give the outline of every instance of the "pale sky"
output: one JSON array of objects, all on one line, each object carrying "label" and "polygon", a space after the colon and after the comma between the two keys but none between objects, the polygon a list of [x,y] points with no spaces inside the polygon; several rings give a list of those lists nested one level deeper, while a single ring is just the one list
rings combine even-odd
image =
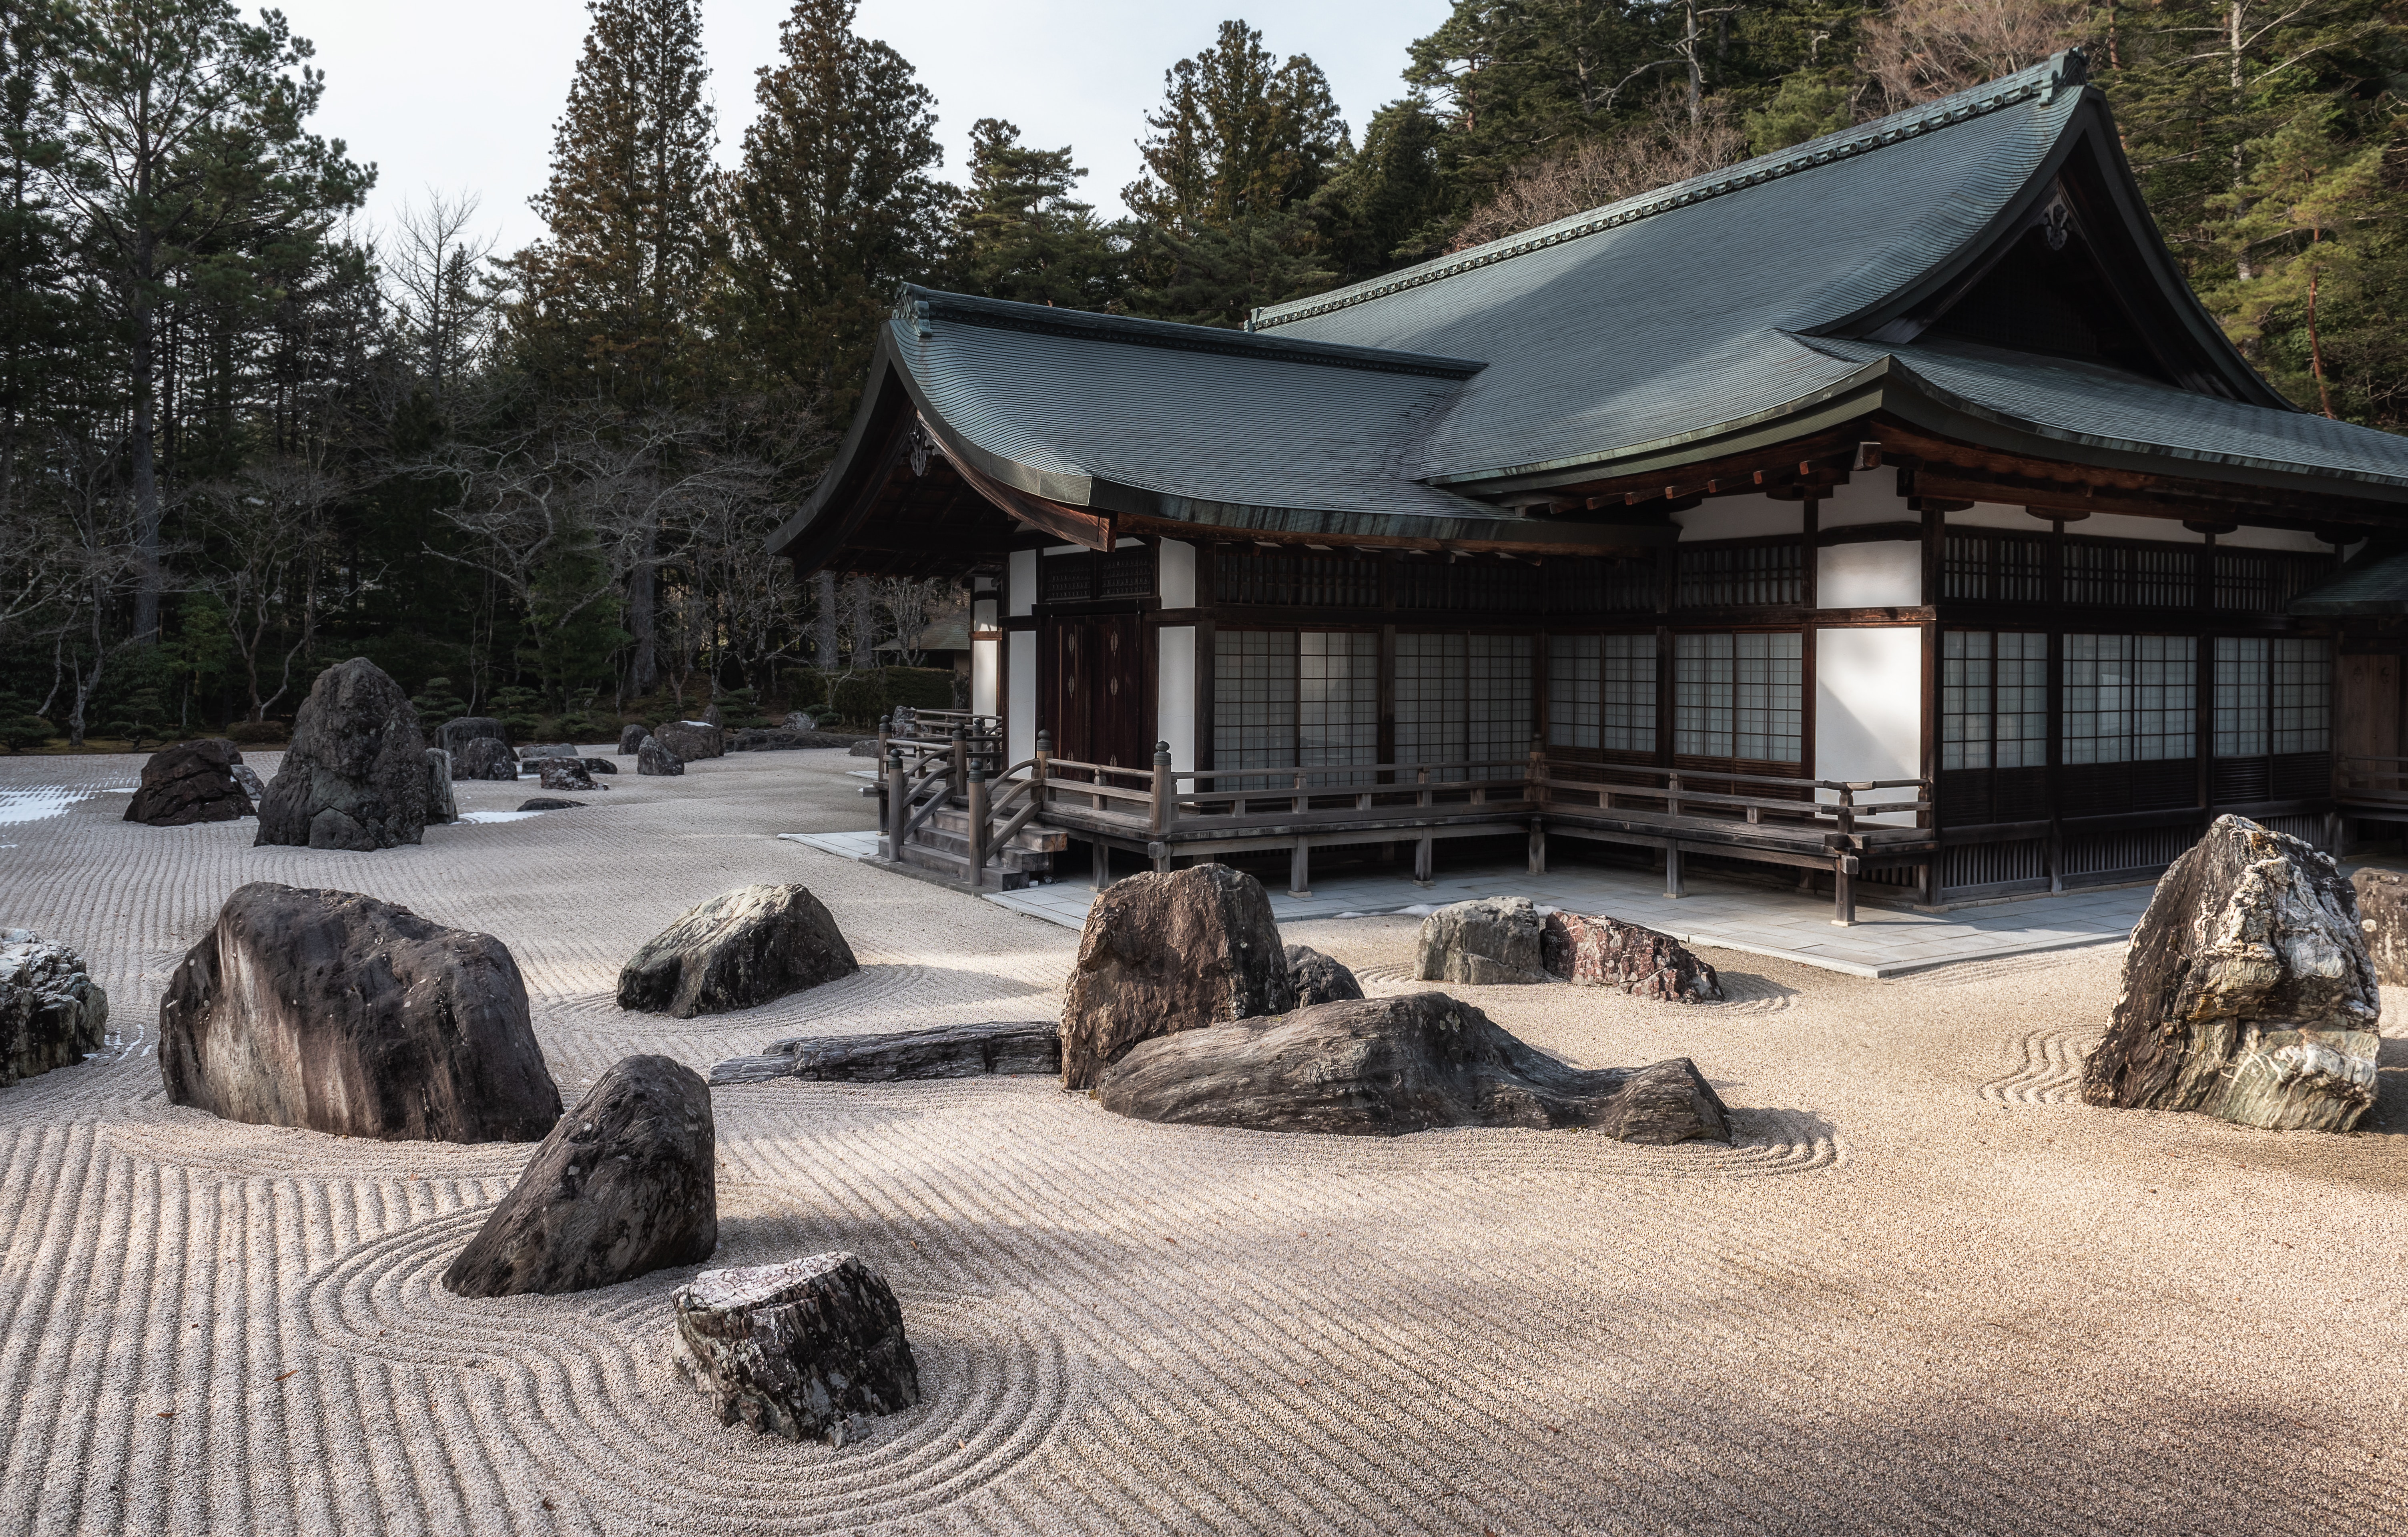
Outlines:
[{"label": "pale sky", "polygon": [[[897,49],[936,95],[948,180],[962,182],[968,124],[986,115],[1015,122],[1034,147],[1071,146],[1090,174],[1080,194],[1108,218],[1119,214],[1118,190],[1137,176],[1143,114],[1159,102],[1164,69],[1209,45],[1222,19],[1240,14],[1264,33],[1264,46],[1278,56],[1308,52],[1325,71],[1354,134],[1378,106],[1399,95],[1408,42],[1432,30],[1451,9],[1447,0],[1282,0],[1276,5],[1196,0],[862,0],[856,30]],[[480,220],[509,252],[541,232],[527,200],[546,183],[552,124],[564,104],[587,22],[583,0],[279,0],[295,33],[313,41],[328,81],[314,130],[347,141],[351,155],[380,168],[366,218],[385,229],[403,202],[423,202],[427,189],[481,195]],[[723,161],[732,165],[752,111],[753,71],[775,60],[778,27],[792,0],[702,0]]]}]

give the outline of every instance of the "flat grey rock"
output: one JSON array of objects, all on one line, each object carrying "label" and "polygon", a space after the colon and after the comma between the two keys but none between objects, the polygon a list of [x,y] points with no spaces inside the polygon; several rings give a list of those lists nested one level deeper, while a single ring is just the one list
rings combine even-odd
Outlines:
[{"label": "flat grey rock", "polygon": [[1059,1027],[1050,1021],[1017,1021],[939,1027],[917,1030],[866,1035],[797,1038],[772,1042],[763,1054],[721,1061],[711,1070],[711,1085],[759,1083],[787,1078],[831,1081],[882,1082],[1013,1074],[1048,1075],[1061,1071]]}]

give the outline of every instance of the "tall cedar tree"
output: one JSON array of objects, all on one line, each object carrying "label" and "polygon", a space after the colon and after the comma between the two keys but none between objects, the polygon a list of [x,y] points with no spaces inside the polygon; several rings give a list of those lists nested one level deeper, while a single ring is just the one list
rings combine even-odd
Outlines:
[{"label": "tall cedar tree", "polygon": [[59,62],[57,20],[45,7],[0,0],[0,542],[20,537],[13,525],[20,438],[29,415],[39,411],[51,386],[74,369],[69,352],[72,303],[65,247],[69,233],[50,190],[50,178],[64,160],[64,124],[51,81]]},{"label": "tall cedar tree", "polygon": [[962,290],[998,298],[1082,309],[1101,309],[1114,299],[1119,258],[1091,206],[1070,196],[1084,170],[1074,165],[1071,149],[1039,150],[1022,145],[1017,126],[990,117],[972,125],[969,186],[955,210],[950,283]]},{"label": "tall cedar tree", "polygon": [[1281,63],[1261,46],[1261,33],[1240,21],[1223,22],[1214,46],[1166,70],[1164,105],[1146,119],[1153,134],[1140,144],[1147,173],[1122,193],[1134,219],[1130,229],[1136,307],[1151,314],[1208,324],[1239,325],[1253,307],[1315,291],[1333,279],[1315,251],[1315,228],[1301,208],[1330,178],[1350,151],[1348,134],[1321,69],[1303,54]]},{"label": "tall cedar tree", "polygon": [[780,31],[781,64],[758,71],[759,117],[746,131],[742,159],[728,193],[729,275],[743,352],[777,389],[792,392],[835,421],[849,417],[858,395],[878,326],[891,309],[898,283],[925,278],[940,264],[953,190],[930,175],[943,158],[935,133],[934,99],[906,61],[884,43],[854,36],[854,0],[799,0]]},{"label": "tall cedar tree", "polygon": [[553,392],[593,398],[632,409],[662,407],[676,399],[693,349],[693,328],[710,267],[710,191],[714,176],[715,117],[708,102],[697,0],[587,0],[591,22],[565,111],[556,125],[550,183],[532,204],[547,222],[547,237],[513,259],[523,294],[511,324],[527,367]]},{"label": "tall cedar tree", "polygon": [[343,144],[307,133],[302,125],[322,93],[322,76],[307,65],[314,50],[269,9],[257,25],[244,22],[232,0],[88,0],[64,12],[70,28],[60,80],[68,115],[69,166],[58,184],[68,189],[84,224],[94,273],[109,289],[122,323],[122,371],[130,401],[129,471],[140,566],[133,628],[136,640],[156,640],[166,576],[160,559],[164,510],[158,462],[161,308],[182,296],[195,253],[212,258],[208,274],[222,282],[269,287],[258,269],[271,254],[312,244],[366,197],[374,171],[350,162]]}]

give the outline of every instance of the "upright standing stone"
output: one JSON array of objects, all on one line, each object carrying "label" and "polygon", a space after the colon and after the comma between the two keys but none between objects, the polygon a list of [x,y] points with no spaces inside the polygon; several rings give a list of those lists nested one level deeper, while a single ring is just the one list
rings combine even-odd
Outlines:
[{"label": "upright standing stone", "polygon": [[666,722],[653,732],[654,740],[685,762],[722,756],[724,752],[724,735],[719,726],[705,722]]},{"label": "upright standing stone", "polygon": [[108,1002],[105,990],[91,980],[80,957],[73,950],[22,928],[0,928],[0,1088],[24,1078],[80,1062],[105,1046]]},{"label": "upright standing stone", "polygon": [[778,1265],[705,1271],[677,1292],[672,1302],[679,1332],[678,1364],[710,1401],[721,1420],[798,1441],[808,1437],[842,1444],[851,1436],[853,1416],[892,1415],[920,1401],[916,1363],[904,1331],[901,1309],[883,1278],[850,1253],[826,1253]]},{"label": "upright standing stone", "polygon": [[1064,1083],[1069,1088],[1087,1088],[1096,1072],[1142,1040],[1253,1016],[1283,1013],[1295,1006],[1294,984],[1267,893],[1254,877],[1214,863],[1179,871],[1140,873],[1117,882],[1096,898],[1085,921],[1079,955],[1067,990],[1061,1032]]},{"label": "upright standing stone", "polygon": [[1438,909],[1424,919],[1419,938],[1416,976],[1420,980],[1482,984],[1544,983],[1551,980],[1543,965],[1542,928],[1534,902],[1524,897],[1503,897],[1455,903]]},{"label": "upright standing stone", "polygon": [[2091,1105],[2205,1112],[2246,1126],[2347,1131],[2375,1101],[2381,999],[2352,888],[2332,859],[2303,841],[2237,816],[2225,815],[2164,874],[2129,944],[2120,996],[2104,1038],[2086,1060],[2083,1093]]},{"label": "upright standing stone", "polygon": [[617,996],[620,1007],[684,1018],[752,1007],[854,972],[859,965],[830,913],[805,886],[759,884],[730,891],[689,910],[646,945],[623,969]]},{"label": "upright standing stone", "polygon": [[467,741],[454,758],[453,774],[454,780],[494,781],[511,781],[520,776],[518,760],[505,742],[496,738],[477,738]]},{"label": "upright standing stone", "polygon": [[169,1100],[232,1120],[388,1140],[533,1141],[549,1133],[560,1113],[560,1098],[532,1030],[523,979],[508,949],[491,936],[444,927],[398,906],[357,894],[257,883],[238,888],[170,979],[161,1008],[160,1064]]},{"label": "upright standing stone", "polygon": [[471,1297],[563,1293],[609,1286],[658,1269],[703,1262],[716,1250],[715,1133],[710,1091],[699,1074],[664,1056],[636,1056],[615,1063],[543,1140],[512,1189],[446,1271],[443,1284],[455,1294]]},{"label": "upright standing stone", "polygon": [[1545,915],[1541,944],[1547,972],[1576,984],[1612,986],[1626,993],[1684,1004],[1723,1000],[1716,971],[1670,936],[1612,917],[1584,915],[1557,911]]},{"label": "upright standing stone", "polygon": [[427,821],[430,826],[458,822],[459,814],[452,787],[453,772],[452,754],[441,748],[429,748],[426,753],[428,785]]},{"label": "upright standing stone", "polygon": [[630,755],[637,753],[640,745],[650,735],[649,729],[639,724],[630,724],[624,728],[619,741],[618,755]]},{"label": "upright standing stone", "polygon": [[680,776],[685,772],[685,764],[679,755],[663,745],[657,738],[647,737],[638,747],[638,773],[641,775],[661,776]]},{"label": "upright standing stone", "polygon": [[366,658],[354,658],[323,670],[298,712],[293,738],[261,807],[255,844],[366,851],[418,843],[425,823],[428,800],[424,742],[414,710],[397,683]]},{"label": "upright standing stone", "polygon": [[2367,867],[2358,870],[2350,877],[2363,933],[2379,983],[2386,985],[2408,986],[2408,874],[2394,869]]},{"label": "upright standing stone", "polygon": [[139,786],[129,801],[124,820],[162,826],[238,819],[252,814],[255,806],[236,770],[242,765],[240,750],[228,739],[206,739],[172,745],[152,754],[142,768]]},{"label": "upright standing stone", "polygon": [[438,728],[437,745],[459,758],[469,741],[490,737],[508,745],[509,733],[504,722],[494,717],[459,717],[446,722]]}]

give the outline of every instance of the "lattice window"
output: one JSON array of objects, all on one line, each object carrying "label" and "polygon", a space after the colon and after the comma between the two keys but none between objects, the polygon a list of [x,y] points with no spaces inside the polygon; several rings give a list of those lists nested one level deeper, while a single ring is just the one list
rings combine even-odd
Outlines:
[{"label": "lattice window", "polygon": [[1698,608],[1796,605],[1803,599],[1802,541],[1785,539],[1758,543],[1685,547],[1677,550],[1676,608]]},{"label": "lattice window", "polygon": [[1227,603],[1306,608],[1376,609],[1380,601],[1378,563],[1356,555],[1300,551],[1224,551],[1215,562],[1220,599]]},{"label": "lattice window", "polygon": [[2064,764],[2078,765],[2186,759],[2196,756],[2196,640],[2190,637],[2069,634],[2064,641],[2062,733]]},{"label": "lattice window", "polygon": [[1942,593],[1946,598],[1977,601],[2038,603],[2047,600],[2047,537],[1998,531],[1950,529],[1944,539],[1942,556]]},{"label": "lattice window", "polygon": [[1151,547],[1139,547],[1098,553],[1096,557],[1096,596],[1099,599],[1121,599],[1154,596],[1154,550]]},{"label": "lattice window", "polygon": [[1783,763],[1801,762],[1802,646],[1798,632],[1756,632],[1737,634],[1684,634],[1675,638],[1675,747],[1679,754]]},{"label": "lattice window", "polygon": [[2068,539],[2064,549],[2064,602],[2117,607],[2192,607],[2197,601],[2198,563],[2204,549]]},{"label": "lattice window", "polygon": [[[1297,633],[1293,631],[1254,631],[1220,629],[1215,638],[1213,742],[1215,767],[1222,769],[1288,767],[1297,763]],[[1213,781],[1217,789],[1261,788],[1272,783],[1267,780]]]},{"label": "lattice window", "polygon": [[[1342,766],[1375,763],[1378,759],[1378,636],[1361,632],[1306,632],[1298,637],[1297,696],[1297,764],[1301,767]],[[1368,781],[1372,775],[1313,775],[1308,783],[1314,785],[1338,785]]]},{"label": "lattice window", "polygon": [[1150,546],[1111,551],[1040,555],[1039,568],[1038,601],[1045,603],[1069,603],[1151,596],[1154,592],[1154,550]]},{"label": "lattice window", "polygon": [[2047,743],[2046,672],[2047,637],[2040,633],[1949,631],[1943,639],[1941,735],[1942,769],[2032,768],[2045,766]]},{"label": "lattice window", "polygon": [[1657,567],[1651,556],[1620,558],[1577,558],[1550,560],[1544,569],[1547,601],[1552,611],[1570,613],[1599,612],[1651,612],[1656,608],[1658,593]]},{"label": "lattice window", "polygon": [[2214,753],[2219,759],[2329,752],[2330,747],[2330,666],[2329,642],[2319,639],[2221,638],[2215,640]]},{"label": "lattice window", "polygon": [[1558,636],[1550,640],[1550,740],[1553,745],[1651,754],[1656,749],[1656,639],[1653,635]]},{"label": "lattice window", "polygon": [[[1447,634],[1399,634],[1397,639],[1397,761],[1407,764],[1520,759],[1527,754],[1534,719],[1532,640],[1530,637]],[[1478,770],[1474,778],[1516,777],[1522,770],[1516,764]]]},{"label": "lattice window", "polygon": [[2283,613],[2291,600],[2332,574],[2333,561],[2326,556],[2292,553],[2217,549],[2214,558],[2214,604],[2218,610],[2260,613]]}]

